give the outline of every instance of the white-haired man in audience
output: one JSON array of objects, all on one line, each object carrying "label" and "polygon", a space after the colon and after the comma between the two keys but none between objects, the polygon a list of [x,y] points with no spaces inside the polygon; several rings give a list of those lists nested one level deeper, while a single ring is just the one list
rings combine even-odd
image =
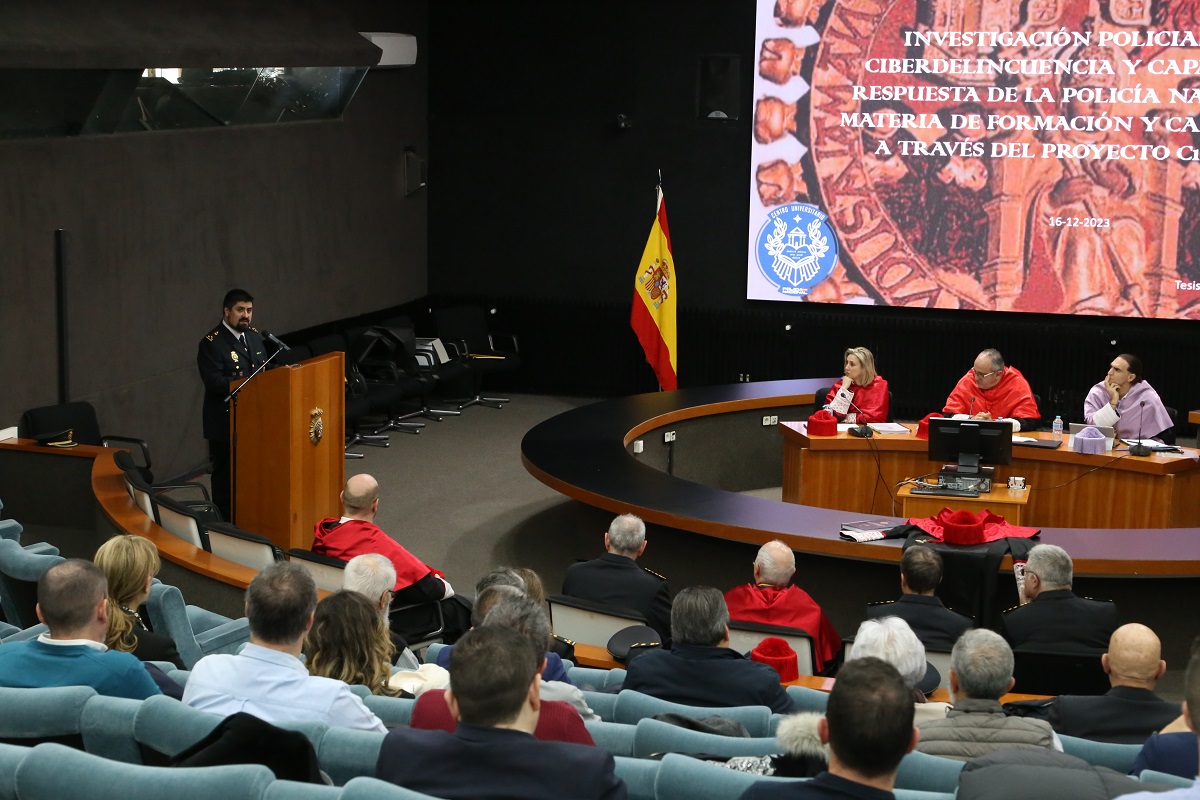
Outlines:
[{"label": "white-haired man in audience", "polygon": [[667,644],[671,638],[671,600],[667,582],[664,577],[637,564],[636,560],[643,554],[647,545],[644,521],[632,514],[625,514],[613,519],[604,537],[605,554],[595,559],[570,565],[567,570],[562,591],[564,595],[631,610],[640,613]]},{"label": "white-haired man in audience", "polygon": [[1029,602],[1004,612],[1001,621],[1001,630],[1013,649],[1097,654],[1104,652],[1117,625],[1116,606],[1111,602],[1078,597],[1073,592],[1073,564],[1069,555],[1062,547],[1040,543],[1031,549],[1025,566],[1024,593]]},{"label": "white-haired man in audience", "polygon": [[342,681],[310,675],[300,659],[304,640],[313,623],[318,593],[311,574],[299,564],[283,562],[272,564],[257,574],[247,589],[245,606],[250,628],[250,642],[237,654],[216,654],[203,657],[191,671],[183,697],[184,703],[200,710],[224,716],[244,711],[272,723],[291,721],[319,721],[335,727],[384,732],[388,729]]},{"label": "white-haired man in audience", "polygon": [[917,747],[923,752],[963,761],[1004,749],[1045,747],[1061,750],[1061,745],[1049,724],[1041,720],[1006,716],[999,699],[1013,688],[1014,682],[1012,675],[1014,662],[1012,650],[1001,636],[987,629],[973,629],[963,634],[952,650],[949,679],[953,705],[944,719],[923,721],[919,724],[921,740]]},{"label": "white-haired man in audience", "polygon": [[927,701],[926,690],[932,692],[939,685],[939,677],[935,671],[931,673],[923,645],[906,621],[898,617],[884,617],[880,619],[866,620],[860,626],[846,658],[847,662],[866,657],[880,658],[896,668],[912,692],[915,709],[915,719],[918,725],[925,720],[944,718],[950,707],[948,703]]},{"label": "white-haired man in audience", "polygon": [[893,790],[900,761],[912,750],[918,739],[918,732],[913,725],[913,706],[908,688],[893,666],[875,657],[866,657],[844,664],[829,696],[825,716],[818,721],[818,735],[830,750],[828,771],[808,781],[786,782],[756,782],[741,795],[741,800],[888,800],[894,797]]},{"label": "white-haired man in audience", "polygon": [[728,611],[721,593],[713,587],[697,586],[683,589],[675,599],[672,610],[672,628],[676,637],[671,650],[652,649],[629,661],[623,687],[678,703],[710,707],[750,705],[766,705],[779,714],[792,711],[793,701],[780,684],[780,677],[773,667],[751,660],[729,647]]},{"label": "white-haired man in audience", "polygon": [[812,637],[813,653],[816,669],[820,671],[833,662],[841,648],[841,640],[835,628],[821,607],[806,591],[791,583],[796,571],[795,554],[784,542],[775,540],[762,545],[757,554],[753,566],[753,581],[730,589],[724,596],[731,620],[745,622],[801,628]]},{"label": "white-haired man in audience", "polygon": [[[387,621],[393,594],[393,588],[396,578],[395,571],[389,559],[382,555],[373,553],[356,556],[348,562],[343,574],[343,589],[356,592],[365,596],[374,604],[383,618]],[[403,635],[389,627],[389,634],[397,653],[396,665],[405,669],[417,669],[421,663],[409,648]]]}]

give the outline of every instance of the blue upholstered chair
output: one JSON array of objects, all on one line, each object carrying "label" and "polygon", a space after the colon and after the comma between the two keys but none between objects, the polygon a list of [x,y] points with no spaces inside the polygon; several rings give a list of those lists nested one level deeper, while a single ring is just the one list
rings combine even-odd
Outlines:
[{"label": "blue upholstered chair", "polygon": [[123,698],[98,695],[89,699],[84,705],[80,719],[80,727],[86,752],[106,759],[136,764],[142,763],[140,751],[134,735],[134,721],[143,701]]},{"label": "blue upholstered chair", "polygon": [[637,721],[633,742],[633,757],[647,757],[658,753],[703,754],[722,757],[775,755],[783,751],[775,737],[743,738],[706,733],[685,728],[658,720],[648,718]]},{"label": "blue upholstered chair", "polygon": [[744,725],[752,737],[768,736],[771,712],[767,706],[748,706],[709,708],[675,703],[659,699],[646,694],[630,690],[624,690],[618,693],[614,717],[614,721],[627,724],[635,724],[641,719],[665,713],[676,713],[695,718],[718,716],[739,721]]},{"label": "blue upholstered chair", "polygon": [[42,623],[39,623],[28,628],[22,629],[8,626],[12,630],[6,633],[0,629],[0,643],[5,643],[23,641],[31,639],[35,639],[43,633],[49,631],[48,626]]},{"label": "blue upholstered chair", "polygon": [[5,639],[13,635],[21,632],[20,628],[6,622],[0,621],[0,643],[3,643]]},{"label": "blue upholstered chair", "polygon": [[85,704],[97,695],[96,690],[86,685],[50,688],[0,688],[0,742],[33,745],[43,742],[57,742],[81,750],[84,745],[81,728],[81,720]]},{"label": "blue upholstered chair", "polygon": [[607,749],[615,756],[633,757],[636,726],[601,720],[585,720],[584,724],[597,746]]},{"label": "blue upholstered chair", "polygon": [[220,716],[200,711],[166,696],[160,695],[145,699],[134,716],[133,734],[141,752],[143,762],[148,764],[165,765],[168,759],[191,746],[212,732],[222,720]]},{"label": "blue upholstered chair", "polygon": [[1142,744],[1121,744],[1101,742],[1060,734],[1059,738],[1062,743],[1064,752],[1083,759],[1096,766],[1105,766],[1124,774],[1128,774],[1142,747]]},{"label": "blue upholstered chair", "polygon": [[342,789],[339,800],[435,800],[431,796],[370,777],[359,777],[352,780]]},{"label": "blue upholstered chair", "polygon": [[939,757],[917,751],[913,751],[906,755],[900,764],[897,772],[896,787],[902,789],[935,792],[947,792],[953,794],[957,789],[959,778],[964,762]]},{"label": "blue upholstered chair", "polygon": [[1193,786],[1195,782],[1194,779],[1185,778],[1175,775],[1154,770],[1143,770],[1138,776],[1139,780],[1145,783],[1155,783],[1160,784],[1174,788],[1185,788]]},{"label": "blue upholstered chair", "polygon": [[32,749],[27,747],[0,743],[0,800],[17,800],[16,792],[15,777],[18,766]]},{"label": "blue upholstered chair", "polygon": [[276,780],[267,786],[261,800],[338,800],[342,795],[341,787],[297,782],[285,780]]},{"label": "blue upholstered chair", "polygon": [[364,704],[386,725],[390,727],[409,725],[415,703],[415,699],[380,696],[376,695],[368,695],[364,700]]},{"label": "blue upholstered chair", "polygon": [[341,786],[358,777],[373,777],[382,743],[386,734],[375,732],[353,730],[331,727],[324,732],[317,750],[318,760],[323,771],[331,778],[335,785]]},{"label": "blue upholstered chair", "polygon": [[7,622],[22,628],[28,628],[39,623],[35,610],[37,599],[37,583],[44,571],[64,559],[56,554],[39,554],[29,552],[13,539],[0,538],[0,604]]},{"label": "blue upholstered chair", "polygon": [[259,800],[274,777],[269,768],[259,765],[242,765],[195,768],[164,768],[127,764],[109,760],[56,744],[41,744],[22,760],[16,771],[17,794],[23,800],[60,800],[85,793],[87,797],[129,800],[213,800]]},{"label": "blue upholstered chair", "polygon": [[615,756],[615,772],[626,784],[629,800],[655,800],[655,784],[660,764],[657,760],[652,760]]},{"label": "blue upholstered chair", "polygon": [[655,783],[655,800],[736,800],[751,785],[760,781],[779,783],[792,783],[802,779],[766,777],[734,770],[679,754],[668,754],[661,761]]},{"label": "blue upholstered chair", "polygon": [[614,693],[587,691],[580,691],[588,705],[601,720],[608,721],[614,721],[616,704],[618,695]]},{"label": "blue upholstered chair", "polygon": [[794,711],[815,711],[823,713],[827,708],[829,693],[811,688],[799,686],[788,686],[785,690],[794,703]]},{"label": "blue upholstered chair", "polygon": [[248,620],[244,617],[234,620],[194,606],[186,605],[179,588],[165,584],[159,583],[151,586],[151,592],[146,604],[153,629],[172,638],[185,665],[190,669],[204,656],[215,653],[236,653],[243,644],[249,641]]}]

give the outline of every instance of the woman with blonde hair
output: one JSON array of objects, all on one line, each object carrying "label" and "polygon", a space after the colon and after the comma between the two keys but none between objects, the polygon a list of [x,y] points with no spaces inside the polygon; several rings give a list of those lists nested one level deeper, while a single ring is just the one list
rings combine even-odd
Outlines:
[{"label": "woman with blonde hair", "polygon": [[877,374],[874,357],[871,351],[864,347],[850,347],[844,353],[844,377],[832,386],[825,399],[825,404],[831,404],[843,386],[852,394],[852,404],[840,413],[832,408],[830,410],[840,421],[862,425],[867,423],[888,421],[890,398],[887,381]]},{"label": "woman with blonde hair", "polygon": [[310,674],[340,680],[352,685],[365,685],[376,695],[397,696],[400,692],[388,687],[395,650],[390,638],[386,621],[371,602],[359,592],[343,590],[330,595],[317,604],[313,626],[305,640],[306,665]]},{"label": "woman with blonde hair", "polygon": [[142,661],[169,661],[181,670],[186,668],[171,637],[152,632],[142,619],[138,609],[149,596],[152,579],[159,571],[161,564],[155,545],[143,536],[121,534],[110,538],[96,552],[94,562],[105,574],[108,584],[109,625],[104,643],[111,649],[132,653]]}]

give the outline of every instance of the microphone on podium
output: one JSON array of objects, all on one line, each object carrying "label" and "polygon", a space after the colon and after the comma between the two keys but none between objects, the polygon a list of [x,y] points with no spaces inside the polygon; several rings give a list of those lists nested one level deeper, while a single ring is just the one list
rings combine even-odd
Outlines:
[{"label": "microphone on podium", "polygon": [[265,330],[260,333],[280,350],[285,351],[290,351],[291,348],[284,342],[273,334]]},{"label": "microphone on podium", "polygon": [[1144,400],[1139,403],[1139,419],[1138,442],[1129,447],[1129,455],[1142,457],[1151,455],[1151,448],[1142,441],[1144,413],[1143,413],[1145,402]]}]

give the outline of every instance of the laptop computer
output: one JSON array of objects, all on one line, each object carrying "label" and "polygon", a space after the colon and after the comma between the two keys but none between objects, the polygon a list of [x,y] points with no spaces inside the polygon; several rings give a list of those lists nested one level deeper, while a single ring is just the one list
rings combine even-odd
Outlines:
[{"label": "laptop computer", "polygon": [[1113,451],[1115,436],[1115,431],[1113,427],[1097,426],[1090,426],[1085,423],[1070,423],[1069,428],[1070,435],[1067,445],[1069,449],[1073,449],[1074,439],[1076,435],[1086,427],[1095,427],[1104,435],[1106,442],[1106,451]]}]

